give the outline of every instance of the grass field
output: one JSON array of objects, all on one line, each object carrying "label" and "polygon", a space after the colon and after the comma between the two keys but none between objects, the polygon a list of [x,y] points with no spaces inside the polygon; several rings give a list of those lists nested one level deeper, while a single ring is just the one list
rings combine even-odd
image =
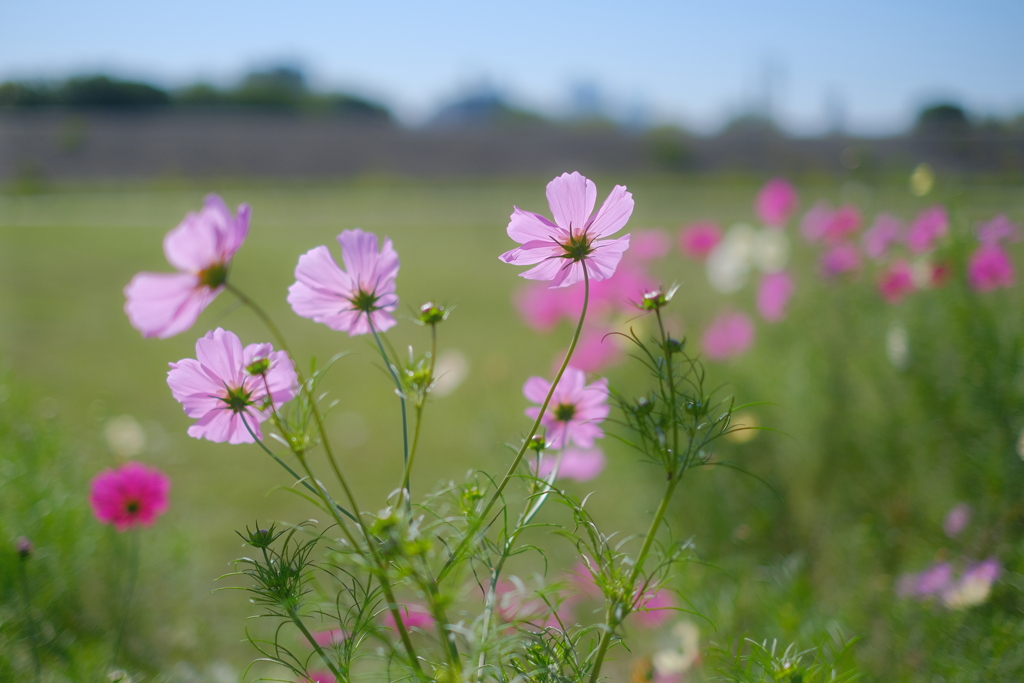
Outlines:
[{"label": "grass field", "polygon": [[[160,247],[163,235],[210,192],[219,192],[230,206],[247,201],[254,209],[249,239],[234,260],[233,282],[261,302],[283,327],[302,363],[350,351],[332,370],[324,386],[338,402],[327,425],[366,510],[380,508],[402,473],[397,401],[372,346],[293,315],[284,299],[298,255],[319,244],[332,245],[340,230],[357,227],[391,237],[403,263],[398,279],[401,311],[408,313],[427,299],[458,304],[452,319],[441,328],[441,347],[459,349],[469,362],[469,377],[452,394],[429,405],[414,491],[474,469],[499,470],[509,455],[504,447],[528,428],[520,386],[529,375],[548,375],[552,357],[569,339],[567,324],[546,336],[528,331],[512,308],[512,293],[523,281],[496,257],[511,246],[504,230],[513,205],[545,213],[544,178],[485,181],[407,182],[380,179],[322,184],[214,182],[201,186],[98,186],[58,188],[32,195],[0,194],[0,358],[16,380],[28,385],[38,414],[61,425],[67,448],[86,470],[97,471],[117,461],[103,435],[110,418],[130,414],[144,426],[147,443],[142,459],[165,470],[173,479],[171,512],[150,532],[181,554],[182,598],[206,625],[200,634],[182,635],[178,651],[243,665],[252,654],[240,641],[247,607],[239,593],[210,591],[242,549],[235,531],[257,520],[306,518],[301,501],[278,490],[284,474],[255,447],[216,445],[187,438],[188,421],[166,388],[166,363],[193,355],[195,338],[217,325],[234,330],[245,344],[270,339],[257,320],[223,293],[190,332],[168,340],[142,340],[124,317],[122,289],[138,270],[168,271]],[[914,558],[931,552],[918,539],[972,489],[958,489],[958,473],[927,434],[941,416],[885,361],[885,333],[895,318],[926,328],[943,320],[925,304],[890,310],[863,291],[846,290],[803,279],[786,324],[761,330],[754,351],[736,362],[711,365],[713,379],[729,383],[739,400],[772,403],[756,409],[759,421],[779,431],[724,450],[774,488],[726,471],[696,472],[674,514],[674,533],[695,536],[703,565],[684,565],[677,585],[726,637],[771,626],[761,637],[803,637],[835,623],[848,635],[865,635],[860,661],[877,677],[900,647],[897,617],[873,617],[872,610],[890,609],[893,575]],[[630,228],[670,228],[701,219],[751,221],[753,196],[762,181],[742,178],[629,177],[596,179],[601,197],[615,183],[627,184],[637,201]],[[598,519],[632,534],[639,530],[656,476],[608,438],[609,469],[578,492],[594,491]],[[932,201],[912,198],[902,181],[879,185],[810,178],[800,185],[805,210],[817,198],[856,201],[867,216],[884,209],[909,216]],[[939,190],[964,225],[1003,211],[1019,222],[1024,216],[1024,189],[994,182],[949,182]],[[658,265],[663,280],[683,283],[673,310],[685,330],[698,330],[721,305],[699,267],[674,255]],[[1014,289],[984,303],[995,315],[1019,317],[1021,297]],[[398,348],[428,340],[422,328],[404,320],[390,336]],[[613,381],[636,387],[629,364],[610,371]],[[813,274],[812,253],[797,249],[796,264]],[[161,568],[149,564],[143,579],[158,589]],[[752,292],[737,296],[735,305],[750,307]],[[828,501],[819,494],[827,490],[845,493]]]}]

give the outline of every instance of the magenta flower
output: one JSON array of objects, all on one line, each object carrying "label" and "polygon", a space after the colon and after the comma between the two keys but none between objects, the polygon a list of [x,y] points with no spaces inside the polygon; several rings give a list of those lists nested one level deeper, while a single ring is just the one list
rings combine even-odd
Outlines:
[{"label": "magenta flower", "polygon": [[971,513],[971,507],[965,503],[960,503],[951,509],[944,520],[943,525],[943,530],[948,537],[953,538],[959,535],[966,527],[969,522]]},{"label": "magenta flower", "polygon": [[346,270],[340,269],[325,246],[318,246],[300,257],[295,270],[296,282],[290,286],[287,300],[296,314],[323,324],[334,330],[346,332],[351,336],[386,330],[397,324],[392,314],[398,304],[395,281],[399,267],[399,259],[390,239],[386,238],[379,252],[377,235],[356,229],[343,231],[337,239],[342,249],[342,257]]},{"label": "magenta flower", "polygon": [[631,248],[630,253],[635,260],[646,261],[659,259],[665,256],[671,248],[671,240],[666,231],[659,229],[649,229],[651,230],[633,231],[631,239]]},{"label": "magenta flower", "polygon": [[[428,608],[424,605],[416,603],[410,603],[398,606],[405,626],[412,629],[426,630],[432,627],[435,623],[435,619],[430,613]],[[393,630],[397,630],[397,625],[394,616],[390,610],[383,613],[382,622],[384,626]]]},{"label": "magenta flower", "polygon": [[1013,286],[1015,275],[1013,264],[1009,257],[998,243],[981,244],[971,257],[968,266],[968,279],[972,288],[980,292],[987,292],[995,289]]},{"label": "magenta flower", "polygon": [[724,360],[741,355],[750,348],[754,340],[755,328],[749,317],[742,313],[736,312],[724,312],[714,319],[704,333],[702,339],[702,346],[707,357],[714,360]]},{"label": "magenta flower", "polygon": [[769,322],[779,322],[785,318],[786,308],[794,290],[793,280],[789,274],[784,272],[764,274],[761,278],[757,293],[757,308],[762,318]]},{"label": "magenta flower", "polygon": [[755,203],[755,210],[758,216],[765,224],[775,227],[783,227],[797,208],[798,198],[795,188],[786,180],[782,178],[775,178],[768,181],[758,194]]},{"label": "magenta flower", "polygon": [[722,239],[722,233],[717,224],[710,222],[701,222],[684,227],[679,233],[679,246],[684,255],[694,260],[703,261],[712,252]]},{"label": "magenta flower", "polygon": [[293,398],[298,391],[298,381],[293,362],[285,351],[273,351],[271,344],[251,344],[243,348],[239,339],[234,333],[217,328],[198,340],[196,344],[197,359],[185,359],[171,364],[167,380],[173,395],[183,406],[186,415],[198,421],[188,428],[189,436],[220,443],[226,441],[232,444],[253,443],[249,428],[262,440],[260,424],[271,416],[272,411]]},{"label": "magenta flower", "polygon": [[[593,479],[601,473],[605,467],[606,461],[603,452],[597,448],[585,450],[581,449],[567,448],[562,454],[557,476],[557,479],[569,479],[577,481],[588,481]],[[530,467],[538,478],[546,478],[554,469],[558,456],[549,454],[541,457],[538,468],[536,461],[530,463]]]},{"label": "magenta flower", "polygon": [[891,264],[883,273],[878,284],[878,289],[887,302],[891,304],[897,303],[915,289],[912,269],[906,261],[899,259]]},{"label": "magenta flower", "polygon": [[332,629],[312,633],[315,642],[322,647],[337,647],[344,643],[348,637],[348,633],[342,629]]},{"label": "magenta flower", "polygon": [[124,289],[126,300],[124,308],[131,324],[146,337],[168,338],[189,329],[201,313],[224,288],[231,259],[247,237],[250,215],[249,205],[243,204],[237,208],[237,217],[233,215],[218,195],[209,195],[202,210],[198,214],[190,212],[180,224],[165,235],[163,247],[168,262],[177,269],[178,273],[138,273]]},{"label": "magenta flower", "polygon": [[833,277],[845,273],[856,271],[861,267],[861,256],[855,245],[848,243],[842,243],[833,247],[824,253],[821,258],[821,267],[823,275],[827,277]]},{"label": "magenta flower", "polygon": [[655,628],[661,625],[674,615],[676,602],[672,594],[668,589],[663,588],[655,591],[647,592],[637,597],[634,608],[637,612],[636,619],[644,628]]},{"label": "magenta flower", "polygon": [[866,254],[871,258],[877,260],[883,258],[887,253],[891,245],[899,241],[903,230],[902,221],[888,214],[883,213],[877,216],[874,223],[862,236],[862,243]]},{"label": "magenta flower", "polygon": [[[573,444],[584,449],[592,449],[595,439],[602,438],[604,434],[599,424],[608,417],[610,410],[607,403],[609,395],[607,379],[603,378],[586,385],[586,374],[583,370],[570,366],[565,371],[540,422],[547,429],[547,441],[551,448],[563,448]],[[524,383],[523,393],[526,398],[539,406],[526,408],[525,414],[535,420],[539,414],[540,408],[551,387],[551,383],[541,377],[533,376]]]},{"label": "magenta flower", "polygon": [[917,254],[926,252],[932,249],[939,238],[945,235],[948,229],[948,217],[945,207],[937,205],[921,211],[914,220],[909,229],[906,238],[907,245],[911,252]]},{"label": "magenta flower", "polygon": [[1002,241],[1015,242],[1020,240],[1020,232],[1017,226],[1011,222],[1004,214],[999,214],[989,221],[978,226],[977,231],[978,240],[983,244],[995,244]]},{"label": "magenta flower", "polygon": [[[609,334],[610,330],[605,327],[595,327],[585,326],[579,340],[573,356],[573,365],[587,373],[596,373],[618,363],[622,359],[623,353],[621,348]],[[560,364],[564,354],[557,356],[557,362]]]},{"label": "magenta flower", "polygon": [[615,186],[597,213],[592,216],[597,194],[595,184],[578,173],[562,174],[548,184],[546,193],[554,222],[538,214],[514,208],[507,230],[509,237],[523,245],[500,255],[501,260],[514,265],[538,265],[519,275],[527,279],[552,281],[552,288],[568,286],[584,279],[583,268],[586,267],[589,278],[596,281],[611,277],[629,244],[630,234],[614,240],[606,238],[620,230],[628,221],[634,206],[632,196],[624,186]]},{"label": "magenta flower", "polygon": [[337,683],[337,679],[333,674],[328,671],[316,670],[318,671],[309,672],[302,682],[303,683]]},{"label": "magenta flower", "polygon": [[851,205],[844,205],[834,210],[825,202],[818,202],[805,215],[801,222],[801,230],[805,238],[811,242],[824,241],[829,244],[836,244],[842,241],[848,236],[859,230],[862,218],[857,208]]},{"label": "magenta flower", "polygon": [[101,472],[92,479],[89,501],[95,515],[100,522],[113,525],[120,533],[134,526],[151,526],[159,516],[168,511],[171,480],[157,469],[148,467],[136,462],[129,462],[117,469]]}]

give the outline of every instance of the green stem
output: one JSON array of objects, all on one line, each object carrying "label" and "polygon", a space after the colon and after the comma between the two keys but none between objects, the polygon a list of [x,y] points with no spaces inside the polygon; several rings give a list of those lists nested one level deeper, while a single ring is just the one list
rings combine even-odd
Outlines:
[{"label": "green stem", "polygon": [[[496,602],[496,588],[502,569],[510,554],[518,535],[540,510],[553,490],[553,483],[557,477],[564,452],[564,446],[558,453],[554,468],[545,481],[545,491],[532,506],[523,515],[521,519],[502,547],[502,552],[491,573],[485,604],[484,620],[482,630],[481,643],[486,643]],[[482,679],[483,668],[486,663],[486,651],[482,650],[478,661],[478,681]]]},{"label": "green stem", "polygon": [[423,409],[421,405],[416,407],[416,416],[412,445],[406,463],[403,476],[402,488],[404,491],[407,502],[411,505],[410,479],[413,464],[419,440]]},{"label": "green stem", "polygon": [[407,416],[406,400],[403,394],[401,383],[395,372],[392,364],[382,345],[380,337],[368,314],[367,315],[368,323],[384,362],[386,367],[396,386],[400,399],[402,422],[403,446],[403,462],[408,465],[410,458],[410,453],[408,437]]},{"label": "green stem", "polygon": [[[310,408],[317,425],[328,461],[353,511],[352,516],[366,540],[368,548],[378,567],[378,578],[395,620],[409,659],[410,666],[420,679],[426,678],[412,645],[386,575],[386,563],[377,550],[374,540],[359,513],[360,508],[355,499],[353,493],[339,467],[332,451],[315,398],[307,386],[296,363],[295,368],[300,380],[300,385],[309,393]],[[285,339],[268,314],[255,302],[228,282],[225,287],[234,294],[262,320],[281,347],[295,363],[294,356],[290,351]],[[321,491],[321,496],[332,515],[347,535],[348,530],[326,491]],[[304,455],[296,454],[315,483],[319,483],[309,470]],[[352,539],[354,550],[359,547]]]},{"label": "green stem", "polygon": [[38,634],[38,630],[34,615],[32,612],[31,597],[26,568],[27,557],[23,556],[19,558],[19,572],[26,618],[29,628],[29,637],[37,683],[42,680],[41,673],[41,666],[39,654]]},{"label": "green stem", "polygon": [[289,607],[287,611],[292,622],[296,625],[330,671],[335,676],[338,681],[345,680],[340,671],[324,651],[302,621],[296,611],[293,607]]},{"label": "green stem", "polygon": [[[673,477],[669,481],[666,491],[656,512],[627,583],[632,587],[640,573],[652,546],[658,530],[664,518],[674,491],[682,477]],[[616,624],[611,624],[612,614],[611,605],[606,611],[605,628],[596,658],[590,679],[590,683],[597,683],[602,666],[604,657],[608,649]]]},{"label": "green stem", "polygon": [[579,339],[589,303],[589,276],[586,262],[582,261],[584,276],[585,294],[581,314],[569,347],[562,363],[540,408],[538,416],[508,470],[477,519],[452,553],[438,575],[438,581],[442,580],[452,568],[459,555],[471,541],[474,541],[480,525],[487,517],[516,471],[532,439],[536,434],[555,390],[568,365]]},{"label": "green stem", "polygon": [[129,616],[139,569],[139,555],[140,537],[136,529],[129,530],[130,538],[129,577],[121,619],[114,646],[112,658],[112,665],[117,665],[122,640]]}]

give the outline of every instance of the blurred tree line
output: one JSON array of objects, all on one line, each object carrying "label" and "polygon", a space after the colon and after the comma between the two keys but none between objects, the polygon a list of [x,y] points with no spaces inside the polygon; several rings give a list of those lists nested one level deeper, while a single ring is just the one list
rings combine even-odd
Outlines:
[{"label": "blurred tree line", "polygon": [[166,90],[146,83],[118,79],[103,75],[76,77],[58,82],[36,81],[11,81],[0,84],[0,108],[26,108],[55,107],[85,109],[137,110],[161,108],[256,108],[281,111],[315,112],[371,120],[390,121],[392,117],[388,108],[379,103],[348,93],[320,93],[310,90],[302,72],[295,68],[286,66],[250,73],[234,88],[222,88],[206,83],[200,83],[173,90]]}]

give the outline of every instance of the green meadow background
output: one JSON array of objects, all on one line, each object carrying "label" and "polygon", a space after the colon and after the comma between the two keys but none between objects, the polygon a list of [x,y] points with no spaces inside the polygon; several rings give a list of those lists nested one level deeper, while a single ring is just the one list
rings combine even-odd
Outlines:
[{"label": "green meadow background", "polygon": [[[547,214],[543,177],[489,180],[411,181],[375,178],[331,183],[271,183],[220,179],[207,183],[53,186],[30,193],[0,192],[0,361],[6,368],[0,406],[49,436],[53,457],[81,488],[67,485],[62,505],[85,506],[87,478],[118,463],[103,434],[111,419],[129,414],[145,428],[146,446],[139,459],[163,469],[173,480],[170,512],[141,535],[143,566],[129,646],[141,669],[176,680],[232,680],[255,654],[244,639],[246,595],[214,588],[238,585],[237,579],[216,580],[244,550],[235,530],[272,520],[300,521],[312,514],[300,499],[281,489],[288,477],[256,447],[213,444],[186,437],[187,419],[165,385],[167,363],[194,355],[195,339],[218,325],[235,331],[245,344],[271,339],[256,318],[223,293],[189,332],[167,340],[144,340],[123,314],[123,286],[140,270],[167,271],[160,240],[210,192],[253,206],[249,238],[233,262],[231,278],[281,324],[301,364],[346,352],[322,385],[337,402],[326,425],[365,510],[380,509],[402,473],[397,399],[373,346],[291,314],[284,298],[299,254],[333,240],[341,230],[358,227],[392,239],[401,259],[399,312],[408,316],[427,300],[458,305],[440,331],[440,349],[458,349],[469,362],[464,384],[428,406],[412,489],[421,493],[472,470],[503,471],[512,444],[528,429],[520,387],[529,375],[546,375],[572,333],[566,322],[549,335],[527,329],[511,304],[519,272],[496,258],[512,244],[504,233],[513,205]],[[1022,464],[1014,449],[1022,421],[1020,394],[1021,287],[977,297],[957,274],[947,289],[917,295],[895,308],[881,302],[868,275],[855,282],[825,283],[816,276],[815,256],[791,226],[797,289],[787,321],[773,327],[759,322],[754,351],[732,362],[709,364],[710,385],[722,384],[766,430],[747,443],[723,443],[720,456],[747,473],[717,466],[695,471],[681,489],[671,520],[673,535],[694,538],[694,560],[678,568],[674,582],[706,644],[743,636],[811,646],[821,637],[861,637],[853,657],[871,680],[1012,680],[1024,670],[1019,590]],[[869,220],[884,209],[906,218],[938,200],[950,206],[955,236],[951,259],[964,258],[970,226],[999,212],[1024,222],[1024,187],[1016,180],[942,178],[932,196],[915,198],[903,177],[859,179],[795,178],[804,211],[818,198],[855,202]],[[628,185],[637,203],[629,228],[677,228],[691,221],[754,222],[752,201],[764,177],[625,176],[595,178],[601,197],[616,183]],[[980,559],[995,553],[1008,569],[989,604],[963,613],[895,599],[895,576],[959,554]],[[605,528],[639,533],[661,486],[659,476],[612,438],[603,440],[609,466],[594,482],[565,484],[580,496],[593,491],[590,505]],[[699,331],[724,304],[753,314],[753,286],[728,299],[709,290],[703,270],[674,251],[654,267],[662,282],[682,284],[670,313],[680,333]],[[103,571],[125,545],[111,531],[83,532],[80,602],[81,633],[102,633],[113,593]],[[900,373],[885,358],[885,333],[896,322],[910,329],[912,368]],[[945,511],[962,500],[976,508],[972,525],[955,547],[940,531]],[[611,674],[624,681],[634,658],[649,655],[667,636],[638,633],[632,654],[619,649]],[[398,348],[426,349],[426,330],[403,318],[389,336]],[[644,379],[638,364],[626,362],[608,372],[614,386],[640,393]],[[570,547],[552,541],[552,565],[570,566]],[[10,514],[37,524],[47,510]]]}]

